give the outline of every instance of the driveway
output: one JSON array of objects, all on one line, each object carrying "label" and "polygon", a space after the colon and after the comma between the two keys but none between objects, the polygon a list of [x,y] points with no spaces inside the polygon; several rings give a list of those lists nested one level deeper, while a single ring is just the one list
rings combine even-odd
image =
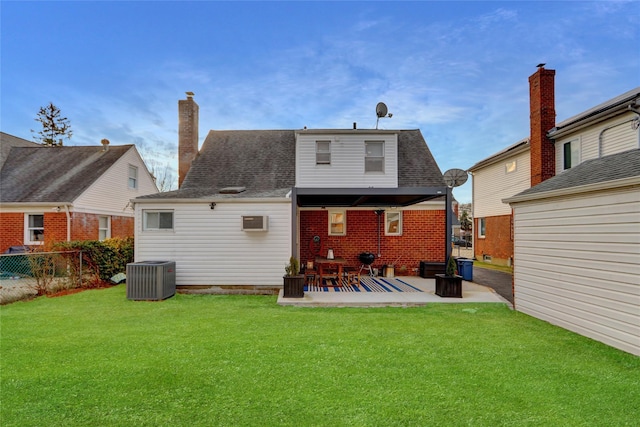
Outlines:
[{"label": "driveway", "polygon": [[473,282],[482,285],[492,288],[501,296],[507,300],[513,305],[514,301],[512,289],[512,275],[504,272],[488,269],[478,267],[474,265],[473,270]]}]

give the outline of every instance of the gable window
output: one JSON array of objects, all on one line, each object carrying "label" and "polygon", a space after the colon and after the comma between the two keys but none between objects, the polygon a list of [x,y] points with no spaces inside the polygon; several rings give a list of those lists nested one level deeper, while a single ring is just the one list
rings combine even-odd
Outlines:
[{"label": "gable window", "polygon": [[478,218],[478,237],[485,237],[486,235],[486,218]]},{"label": "gable window", "polygon": [[365,141],[365,172],[384,172],[384,141]]},{"label": "gable window", "polygon": [[98,221],[99,219],[99,239],[100,241],[111,238],[111,231],[110,216],[99,216]]},{"label": "gable window", "polygon": [[43,244],[44,240],[44,214],[29,214],[25,216],[25,244]]},{"label": "gable window", "polygon": [[128,187],[132,189],[137,189],[138,185],[138,170],[137,166],[129,165],[128,172]]},{"label": "gable window", "polygon": [[576,140],[565,143],[563,146],[563,170],[566,170],[576,166],[580,163],[580,146],[579,141]]},{"label": "gable window", "polygon": [[329,235],[346,235],[346,216],[345,211],[329,211]]},{"label": "gable window", "polygon": [[402,235],[402,212],[385,212],[385,235]]},{"label": "gable window", "polygon": [[143,230],[151,231],[156,230],[173,230],[173,211],[143,210]]},{"label": "gable window", "polygon": [[330,165],[331,163],[331,145],[330,141],[316,141],[316,164],[319,165],[323,164]]},{"label": "gable window", "polygon": [[510,174],[508,173],[512,173],[516,171],[517,165],[516,160],[512,160],[514,161],[508,162],[505,165],[505,173]]}]

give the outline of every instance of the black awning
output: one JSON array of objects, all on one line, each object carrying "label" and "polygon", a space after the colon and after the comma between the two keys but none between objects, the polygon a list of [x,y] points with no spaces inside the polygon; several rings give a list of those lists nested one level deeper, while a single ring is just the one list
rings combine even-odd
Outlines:
[{"label": "black awning", "polygon": [[447,196],[447,187],[405,187],[403,188],[294,188],[294,199],[298,207],[373,207],[396,206],[409,206],[421,202]]}]

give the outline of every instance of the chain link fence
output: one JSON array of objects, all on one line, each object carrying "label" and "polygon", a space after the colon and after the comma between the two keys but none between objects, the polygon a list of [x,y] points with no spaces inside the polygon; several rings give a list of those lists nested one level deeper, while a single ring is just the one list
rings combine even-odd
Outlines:
[{"label": "chain link fence", "polygon": [[83,268],[82,251],[54,252],[37,252],[30,252],[0,254],[0,304],[5,304],[34,296],[54,293],[64,290],[82,287]]}]

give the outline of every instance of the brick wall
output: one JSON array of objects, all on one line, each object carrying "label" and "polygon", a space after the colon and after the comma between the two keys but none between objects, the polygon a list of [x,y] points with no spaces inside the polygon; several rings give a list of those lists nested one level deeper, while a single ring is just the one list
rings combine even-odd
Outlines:
[{"label": "brick wall", "polygon": [[10,246],[20,246],[24,244],[24,213],[0,213],[0,253],[4,253]]},{"label": "brick wall", "polygon": [[[380,258],[375,260],[373,266],[379,268],[386,264],[395,263],[395,275],[419,275],[419,261],[445,262],[444,242],[445,238],[445,215],[443,210],[432,211],[410,210],[402,212],[402,236],[384,236],[384,213],[380,217]],[[371,252],[378,256],[378,216],[373,211],[347,210],[347,234],[343,236],[328,236],[328,210],[317,211],[302,211],[300,215],[300,255],[301,263],[314,259],[316,254],[326,256],[328,248],[332,248],[336,256],[345,258],[349,266],[360,267],[358,256],[361,252]],[[319,236],[321,240],[320,246],[313,243],[313,236]],[[403,266],[407,266],[406,272],[399,269]]]},{"label": "brick wall", "polygon": [[550,139],[546,138],[547,132],[555,126],[556,112],[555,114],[554,85],[555,70],[547,70],[542,67],[529,78],[530,92],[530,141],[531,187],[555,175],[555,149]]},{"label": "brick wall", "polygon": [[482,260],[484,255],[488,255],[492,257],[491,263],[502,265],[507,265],[509,258],[513,259],[514,246],[512,230],[512,215],[504,215],[500,216],[485,217],[485,238],[478,237],[478,229],[479,231],[478,219],[474,219],[474,238],[473,242],[474,248],[474,254],[477,260]]},{"label": "brick wall", "polygon": [[[0,213],[0,253],[4,252],[11,246],[24,246],[24,213]],[[71,216],[71,240],[97,240],[99,236],[99,215],[74,212]],[[45,245],[67,240],[67,217],[65,212],[44,212]],[[134,217],[111,216],[111,237],[134,237]]]}]

